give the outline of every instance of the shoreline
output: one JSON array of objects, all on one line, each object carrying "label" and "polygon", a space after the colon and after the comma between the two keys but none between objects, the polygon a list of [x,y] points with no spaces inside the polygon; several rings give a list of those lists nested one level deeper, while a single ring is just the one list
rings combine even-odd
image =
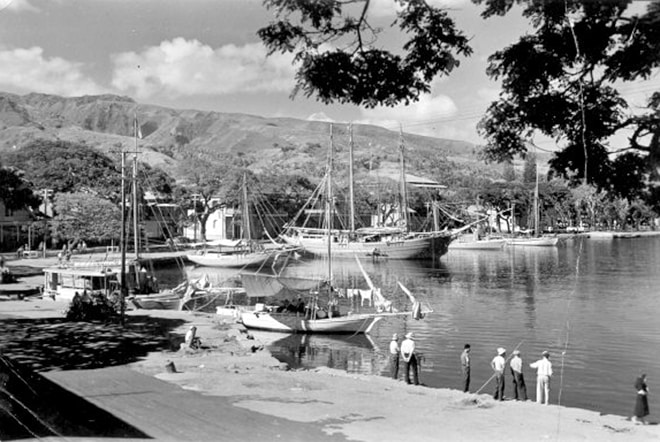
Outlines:
[{"label": "shoreline", "polygon": [[[217,315],[160,310],[129,311],[127,325],[137,320],[172,325],[162,331],[169,342],[169,348],[176,348],[189,326],[195,325],[205,348],[199,351],[172,351],[162,346],[133,355],[128,363],[108,364],[102,371],[120,365],[145,375],[156,378],[203,397],[221,397],[234,407],[267,421],[268,417],[297,425],[310,424],[338,440],[380,441],[387,440],[437,441],[440,434],[446,440],[527,440],[550,439],[566,441],[579,440],[639,440],[660,439],[660,425],[636,425],[626,417],[600,414],[593,411],[554,405],[544,406],[532,402],[494,401],[490,395],[467,393],[449,389],[413,386],[382,376],[352,374],[327,368],[308,370],[283,370],[281,365],[265,348],[265,343],[250,338],[241,325],[228,322]],[[39,321],[44,318],[60,318],[64,303],[45,300],[0,301],[3,323],[15,319]],[[250,420],[221,423],[245,434],[244,440],[250,440]],[[14,347],[12,358],[22,347],[20,335],[9,332],[9,341]],[[178,372],[169,374],[164,366],[173,361]],[[134,410],[135,420],[131,425],[140,427],[139,410]],[[69,374],[75,378],[75,373],[94,373],[74,368]],[[52,378],[56,372],[43,370]],[[140,338],[148,340],[150,331]],[[25,333],[18,329],[14,333]]]}]

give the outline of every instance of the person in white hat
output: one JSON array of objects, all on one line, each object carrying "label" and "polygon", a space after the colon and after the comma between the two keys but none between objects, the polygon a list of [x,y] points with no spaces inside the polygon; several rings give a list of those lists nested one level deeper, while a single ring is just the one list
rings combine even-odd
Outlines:
[{"label": "person in white hat", "polygon": [[398,334],[394,333],[390,345],[390,362],[391,374],[393,379],[398,379],[399,363],[399,354],[400,350],[398,342]]},{"label": "person in white hat", "polygon": [[552,369],[552,365],[549,359],[549,352],[545,350],[542,354],[542,359],[530,364],[530,368],[535,368],[537,372],[536,402],[539,403],[549,404],[550,380],[553,373]]},{"label": "person in white hat", "polygon": [[522,369],[523,365],[519,350],[514,350],[512,354],[513,356],[509,364],[513,378],[514,396],[514,400],[521,400],[525,401],[528,399],[525,382]]},{"label": "person in white hat", "polygon": [[411,384],[410,373],[412,370],[412,381],[415,385],[419,385],[418,376],[418,372],[417,359],[415,353],[415,349],[414,336],[412,332],[405,334],[405,338],[401,345],[401,353],[404,363],[404,377],[407,384]]},{"label": "person in white hat", "polygon": [[494,399],[502,401],[504,400],[504,393],[505,383],[504,372],[506,364],[506,358],[505,360],[506,350],[501,347],[497,349],[497,356],[495,356],[491,362],[491,366],[494,372],[496,382],[496,386],[494,394]]}]

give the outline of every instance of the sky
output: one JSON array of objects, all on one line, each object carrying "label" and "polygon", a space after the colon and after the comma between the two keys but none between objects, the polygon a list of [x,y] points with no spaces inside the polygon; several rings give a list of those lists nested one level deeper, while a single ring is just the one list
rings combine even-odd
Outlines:
[{"label": "sky", "polygon": [[[275,17],[257,0],[0,0],[0,91],[22,94],[37,92],[67,96],[77,96],[108,93],[131,97],[141,103],[177,108],[243,113],[268,117],[286,117],[377,124],[390,129],[431,136],[483,143],[475,127],[487,107],[499,94],[499,84],[489,79],[485,72],[488,55],[515,42],[528,29],[526,21],[516,14],[485,20],[479,16],[480,8],[467,0],[428,0],[435,4],[448,7],[459,28],[470,38],[474,53],[448,76],[435,79],[430,93],[413,105],[370,109],[347,105],[326,105],[300,94],[291,100],[295,72],[290,56],[279,54],[268,56],[255,32]],[[660,73],[651,80],[621,87],[633,106],[642,106],[651,93],[660,89]],[[393,19],[392,0],[373,0],[371,13],[375,23],[386,28]],[[395,35],[385,32],[378,43],[385,46],[399,42]]]}]

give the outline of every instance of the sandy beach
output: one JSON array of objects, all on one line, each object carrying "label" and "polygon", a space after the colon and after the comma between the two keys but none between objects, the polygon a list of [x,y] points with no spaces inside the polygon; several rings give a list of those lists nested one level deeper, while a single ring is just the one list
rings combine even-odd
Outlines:
[{"label": "sandy beach", "polygon": [[[94,370],[120,366],[166,382],[195,395],[200,400],[210,397],[221,398],[236,411],[248,411],[224,425],[245,440],[255,440],[250,416],[259,416],[261,440],[293,439],[306,440],[305,432],[326,436],[333,440],[376,441],[495,440],[553,440],[560,441],[597,440],[601,441],[660,440],[660,425],[635,425],[628,417],[600,414],[596,412],[553,405],[543,406],[532,402],[494,401],[490,395],[465,394],[456,390],[413,386],[384,377],[349,374],[331,369],[289,370],[269,354],[263,342],[253,336],[241,325],[216,315],[186,312],[147,310],[129,311],[125,326],[64,322],[61,317],[66,304],[46,300],[0,300],[0,318],[4,331],[0,346],[4,355],[29,366],[57,382],[58,373],[71,374],[98,373]],[[190,325],[196,325],[204,348],[196,351],[178,349]],[[149,435],[149,422],[140,422],[140,412],[127,410],[132,425]],[[217,440],[217,434],[197,435],[194,439]],[[38,333],[41,327],[52,336],[43,340]],[[167,372],[166,365],[172,361],[177,372]],[[61,338],[72,334],[81,338],[68,340]],[[272,437],[262,437],[272,425]],[[269,426],[270,417],[278,422]],[[631,395],[631,410],[635,398]],[[656,405],[651,395],[651,407]],[[530,372],[528,383],[533,384]]]}]

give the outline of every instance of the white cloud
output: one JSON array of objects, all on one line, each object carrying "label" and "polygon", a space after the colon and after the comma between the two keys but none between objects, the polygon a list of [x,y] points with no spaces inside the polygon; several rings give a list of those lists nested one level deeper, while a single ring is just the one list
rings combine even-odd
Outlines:
[{"label": "white cloud", "polygon": [[24,49],[0,50],[0,88],[18,92],[38,92],[69,96],[74,96],[101,93],[105,91],[82,72],[82,64],[65,60],[58,57],[46,58],[43,53],[43,48],[35,47]]},{"label": "white cloud", "polygon": [[393,107],[380,107],[372,109],[362,109],[362,118],[357,123],[378,125],[393,130],[398,130],[400,124],[403,128],[404,132],[414,133],[422,135],[437,136],[437,126],[444,124],[442,120],[449,119],[456,114],[457,108],[452,99],[444,95],[433,96],[427,95],[423,95],[418,102],[407,105],[400,105]]},{"label": "white cloud", "polygon": [[29,0],[0,0],[0,11],[4,10],[16,12],[25,12],[23,11],[32,12],[38,12],[39,9],[31,4]]},{"label": "white cloud", "polygon": [[313,114],[312,114],[307,117],[307,121],[309,121],[330,122],[331,123],[336,121],[323,112],[318,112]]},{"label": "white cloud", "polygon": [[215,49],[196,40],[187,40],[183,38],[176,38],[145,49],[141,53],[127,52],[113,56],[114,69],[112,85],[123,92],[129,92],[140,98],[146,98],[158,95],[164,95],[170,98],[195,95],[221,95],[237,93],[290,92],[294,84],[294,71],[290,56],[277,53],[267,57],[266,48],[257,43],[240,46],[229,44]]}]

